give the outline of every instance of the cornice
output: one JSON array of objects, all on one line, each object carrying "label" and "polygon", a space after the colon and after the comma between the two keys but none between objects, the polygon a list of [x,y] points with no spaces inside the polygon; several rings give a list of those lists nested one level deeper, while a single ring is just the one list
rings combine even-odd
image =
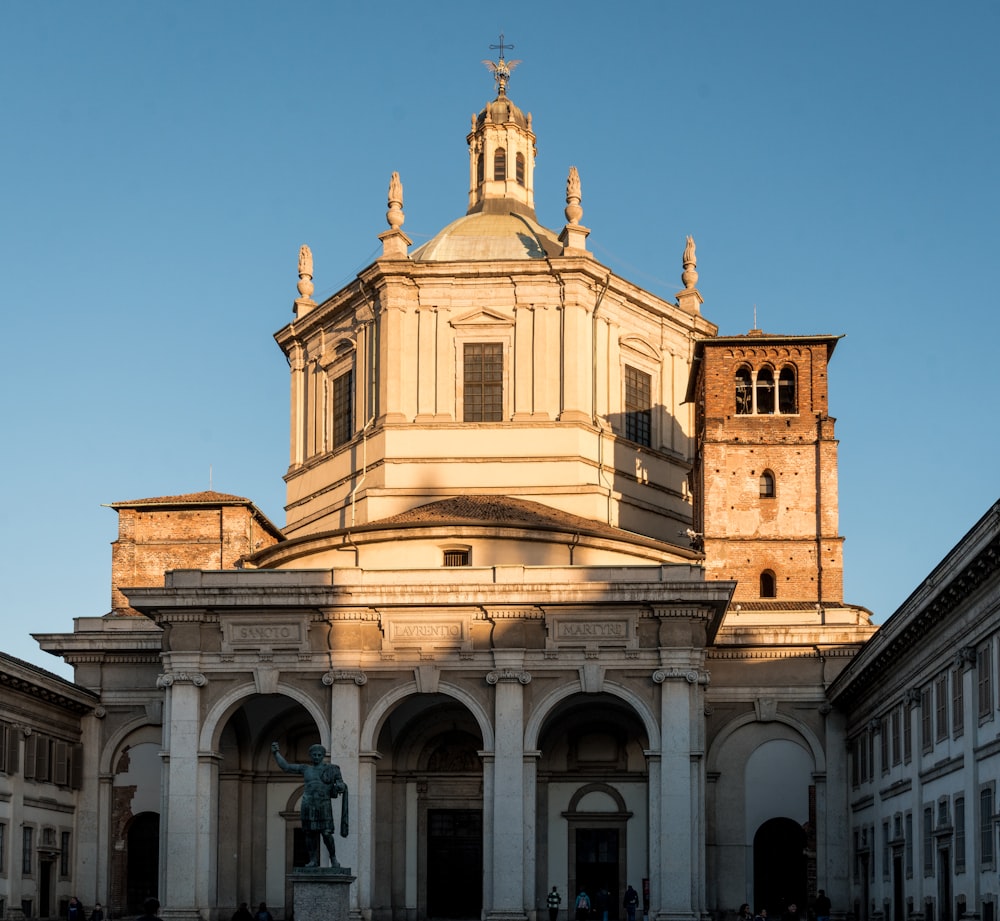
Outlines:
[{"label": "cornice", "polygon": [[834,683],[831,696],[839,706],[849,708],[857,700],[864,697],[872,686],[897,670],[899,662],[908,661],[910,651],[926,646],[928,633],[946,623],[962,604],[990,579],[996,579],[1000,568],[1000,535],[996,535],[953,577],[931,598],[905,619],[900,627],[894,630],[891,623],[884,626],[869,643],[871,650],[863,649],[860,657],[863,661],[856,674],[842,673]]}]

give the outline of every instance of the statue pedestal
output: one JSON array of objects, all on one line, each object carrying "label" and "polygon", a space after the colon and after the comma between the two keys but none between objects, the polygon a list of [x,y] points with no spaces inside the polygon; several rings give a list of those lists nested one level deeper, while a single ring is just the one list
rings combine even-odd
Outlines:
[{"label": "statue pedestal", "polygon": [[350,921],[349,888],[356,878],[351,873],[350,868],[305,868],[297,867],[289,875],[293,893],[293,910],[296,921]]}]

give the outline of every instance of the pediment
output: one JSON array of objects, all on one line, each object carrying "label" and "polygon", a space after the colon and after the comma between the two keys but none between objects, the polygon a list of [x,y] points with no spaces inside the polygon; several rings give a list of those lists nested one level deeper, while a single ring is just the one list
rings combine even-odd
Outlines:
[{"label": "pediment", "polygon": [[621,349],[634,352],[656,362],[661,360],[661,351],[656,347],[646,340],[640,337],[632,335],[633,336],[624,336],[619,339],[619,345]]},{"label": "pediment", "polygon": [[512,314],[507,314],[491,308],[478,308],[451,320],[451,325],[456,328],[480,328],[501,326],[506,327],[513,326],[514,318]]}]

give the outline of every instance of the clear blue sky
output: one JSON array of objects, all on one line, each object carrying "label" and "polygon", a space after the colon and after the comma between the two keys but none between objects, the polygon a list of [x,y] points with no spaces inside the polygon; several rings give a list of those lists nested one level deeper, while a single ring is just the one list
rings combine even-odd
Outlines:
[{"label": "clear blue sky", "polygon": [[567,168],[579,167],[589,247],[610,268],[665,298],[677,291],[685,234],[697,239],[703,311],[726,334],[744,333],[757,320],[770,333],[845,333],[831,367],[831,406],[840,439],[840,529],[845,538],[845,597],[885,619],[1000,494],[996,268],[1000,259],[1000,3],[908,0],[646,2],[508,3],[158,2],[5,1],[0,6],[2,380],[4,434],[0,588],[4,651],[68,675],[60,660],[39,651],[29,632],[72,631],[73,617],[102,615],[110,606],[110,550],[118,518],[101,503],[208,489],[249,496],[279,525],[284,521],[282,475],[288,463],[286,364],[271,335],[292,318],[298,247],[307,242],[315,251],[317,298],[335,291],[377,255],[390,173],[399,169],[405,188],[406,231],[417,245],[466,210],[468,120],[494,93],[482,61],[503,30],[519,65],[509,95],[533,117],[538,140],[535,201],[541,223],[560,229]]}]

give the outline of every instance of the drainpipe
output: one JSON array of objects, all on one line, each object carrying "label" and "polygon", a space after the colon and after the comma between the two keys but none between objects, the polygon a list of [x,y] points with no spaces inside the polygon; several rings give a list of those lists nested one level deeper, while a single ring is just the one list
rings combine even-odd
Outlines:
[{"label": "drainpipe", "polygon": [[612,524],[612,503],[613,481],[606,478],[604,467],[604,431],[599,423],[596,405],[597,397],[597,375],[598,367],[597,344],[597,315],[609,286],[610,282],[610,273],[609,273],[599,294],[592,315],[592,423],[597,431],[598,445],[599,485],[600,481],[604,481],[607,492],[607,507],[606,516],[608,525]]}]

